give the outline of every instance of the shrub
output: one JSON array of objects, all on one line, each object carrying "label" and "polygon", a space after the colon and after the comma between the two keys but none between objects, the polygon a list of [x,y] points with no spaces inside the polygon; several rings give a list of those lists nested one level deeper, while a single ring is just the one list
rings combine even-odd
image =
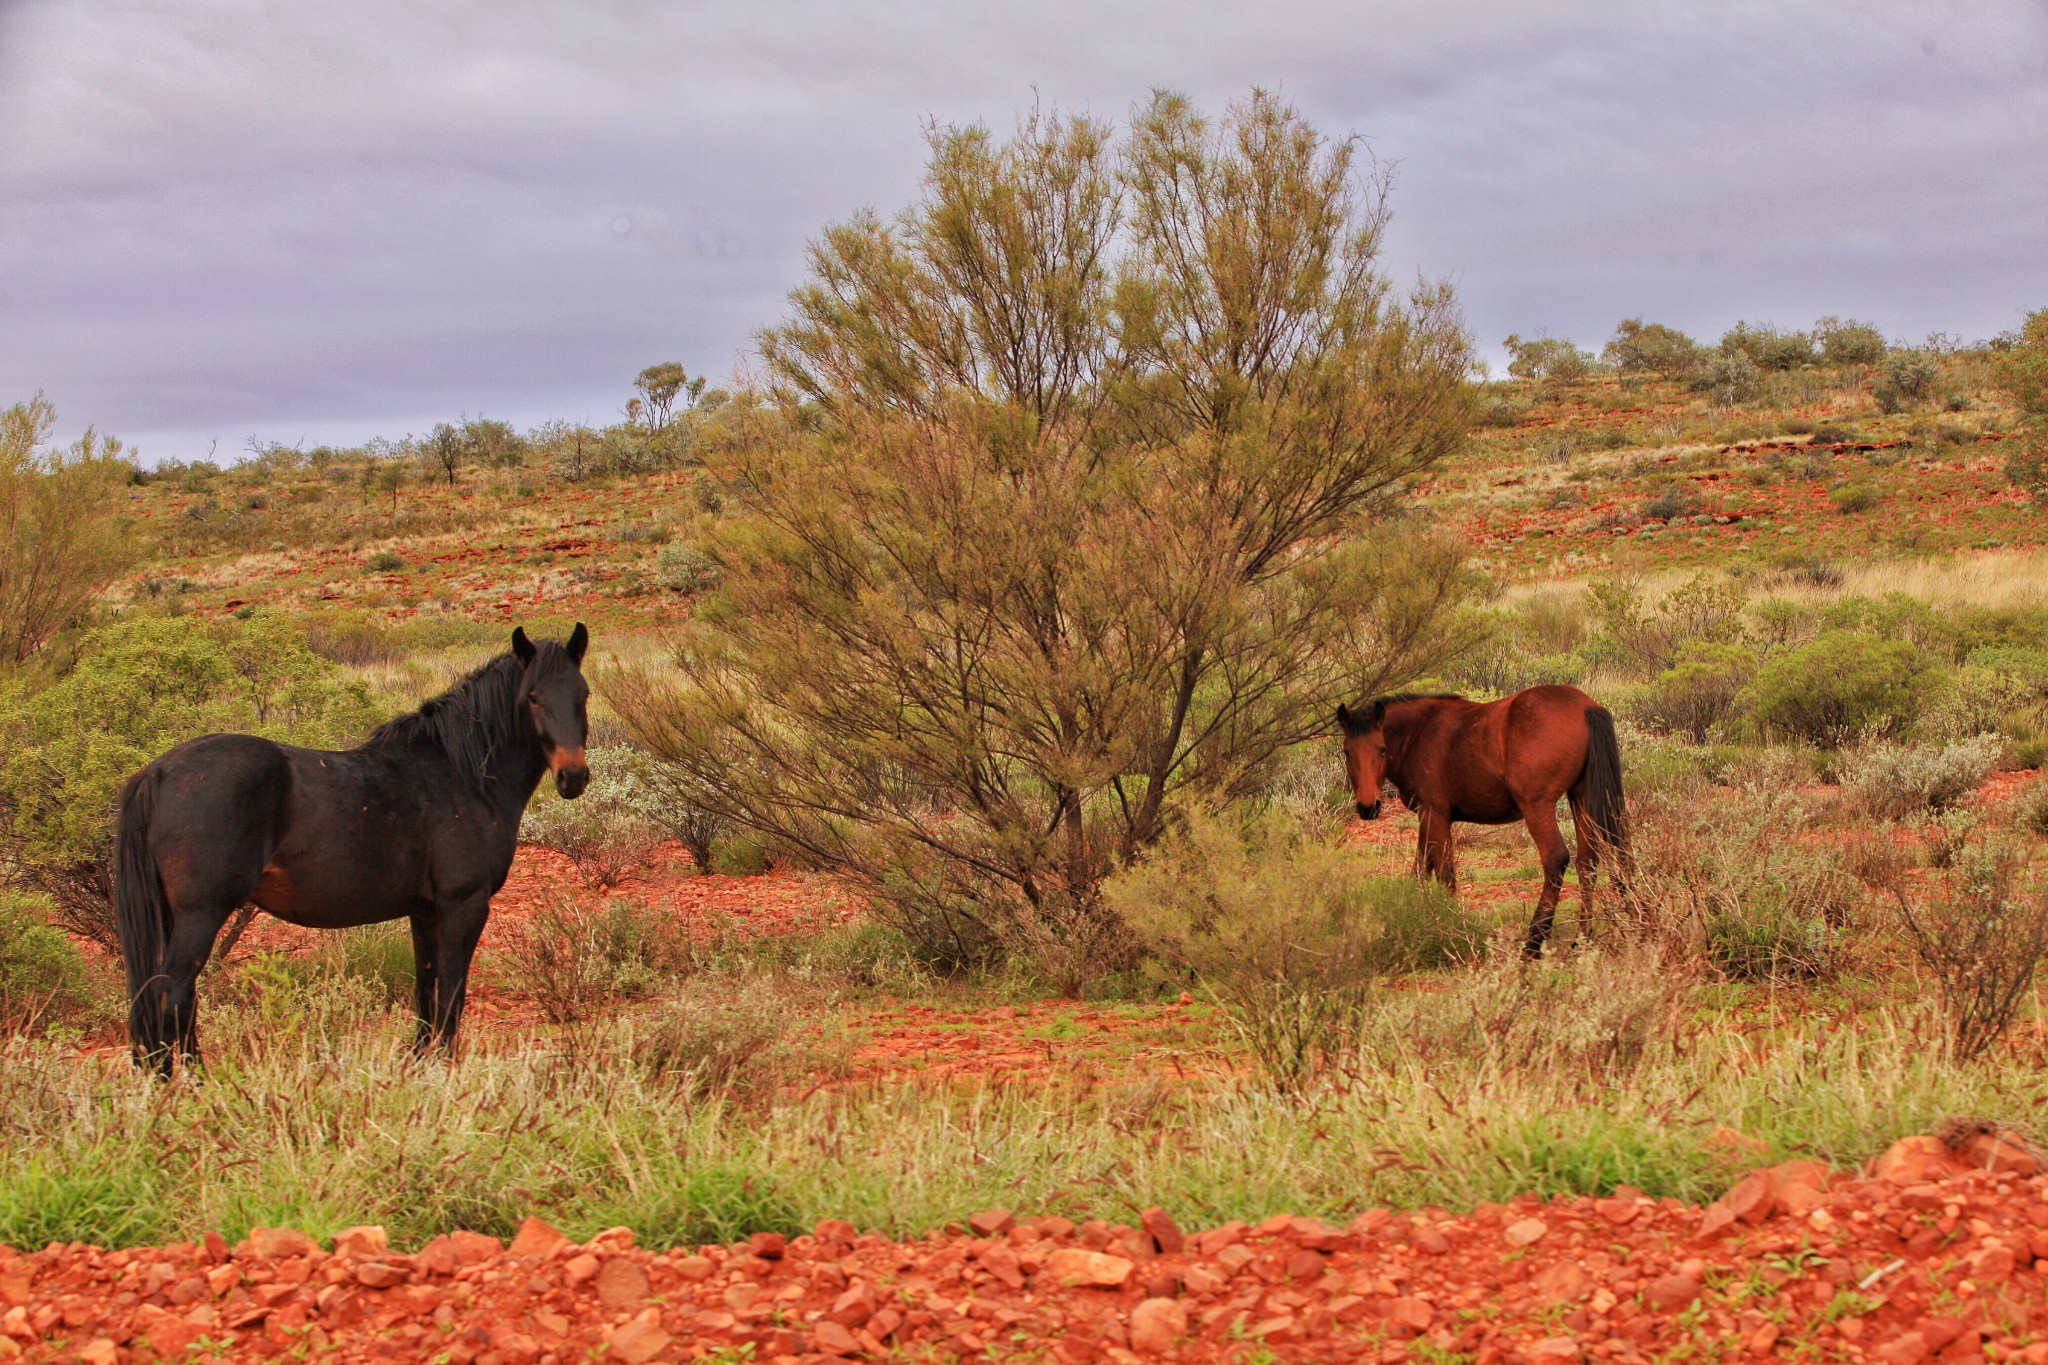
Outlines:
[{"label": "shrub", "polygon": [[787,983],[758,978],[698,977],[662,1002],[659,1010],[637,1035],[632,1046],[633,1061],[646,1072],[699,1097],[719,1095],[742,1099],[769,1097],[779,1087],[797,1082],[821,1067],[842,1072],[849,1057],[845,1051],[807,1045],[788,1036],[792,1020]]},{"label": "shrub", "polygon": [[1656,675],[1674,666],[1682,649],[1695,642],[1729,643],[1741,638],[1744,599],[1739,590],[1699,574],[1648,607],[1638,586],[1624,579],[1594,582],[1587,595],[1602,627],[1595,652],[1642,675]]},{"label": "shrub", "polygon": [[1643,518],[1667,520],[1695,515],[1703,509],[1704,504],[1693,485],[1684,481],[1676,481],[1662,487],[1645,502],[1642,511]]},{"label": "shrub", "polygon": [[731,823],[715,808],[715,794],[702,790],[689,771],[629,746],[609,746],[603,751],[609,780],[615,783],[620,800],[663,833],[681,843],[690,852],[697,873],[713,871],[715,859],[731,832]]},{"label": "shrub", "polygon": [[1753,401],[1761,390],[1761,369],[1745,352],[1723,350],[1715,353],[1692,382],[1695,390],[1704,393],[1715,404],[1726,407]]},{"label": "shrub", "polygon": [[406,561],[396,552],[388,549],[377,551],[370,555],[366,561],[366,568],[373,572],[389,573],[402,571],[406,566]]},{"label": "shrub", "polygon": [[1299,825],[1272,813],[1236,822],[1201,815],[1138,866],[1105,883],[1104,898],[1136,931],[1171,979],[1191,978],[1224,1007],[1272,1079],[1288,1087],[1308,1082],[1355,1044],[1371,979],[1378,973],[1429,970],[1481,954],[1484,933],[1439,886],[1410,879],[1363,876],[1354,853],[1314,841]]},{"label": "shrub", "polygon": [[2048,836],[2048,780],[2035,782],[2017,806],[2017,822],[2020,827],[2038,835]]},{"label": "shrub", "polygon": [[1916,907],[1900,883],[1893,894],[1919,957],[1934,978],[1951,1028],[1954,1052],[1959,1061],[1968,1061],[1984,1053],[2003,1036],[2028,994],[2041,957],[2048,949],[2048,895],[2022,893],[2015,882],[2020,860],[2011,850],[1993,847],[1961,860],[1957,872],[1933,899]]},{"label": "shrub", "polygon": [[1595,358],[1566,339],[1541,337],[1525,340],[1518,335],[1511,335],[1502,344],[1510,354],[1509,374],[1519,379],[1541,379],[1567,383],[1583,379],[1591,370]]},{"label": "shrub", "polygon": [[1711,731],[1732,712],[1735,702],[1758,669],[1754,654],[1744,646],[1697,640],[1680,647],[1676,662],[1635,695],[1631,710],[1643,723],[1659,730],[1683,734],[1695,744],[1705,743]]},{"label": "shrub", "polygon": [[1787,371],[1810,365],[1814,359],[1813,339],[1805,332],[1781,332],[1774,328],[1740,322],[1723,335],[1719,343],[1719,350],[1726,355],[1742,355],[1761,371]]},{"label": "shrub", "polygon": [[1986,734],[1942,745],[1913,746],[1884,743],[1872,744],[1841,758],[1837,771],[1843,785],[1854,790],[1874,814],[1892,819],[1923,811],[1951,808],[1982,784],[1999,758],[2004,743],[1999,735]]},{"label": "shrub", "polygon": [[1873,395],[1885,412],[1896,412],[1909,405],[1926,401],[1930,397],[1939,378],[1939,363],[1933,355],[1923,350],[1902,349],[1890,353],[1884,361],[1880,375],[1873,387]]},{"label": "shrub", "polygon": [[1843,484],[1831,490],[1828,496],[1830,502],[1837,510],[1847,514],[1861,513],[1876,507],[1884,498],[1877,486],[1870,482],[1860,480]]},{"label": "shrub", "polygon": [[624,896],[592,904],[561,893],[545,897],[516,941],[497,955],[510,988],[533,1000],[551,1022],[574,1022],[606,1002],[650,996],[666,982],[689,974],[697,964],[693,943],[675,919]]},{"label": "shrub", "polygon": [[42,446],[56,420],[55,408],[41,395],[0,412],[0,664],[16,665],[40,650],[51,637],[81,617],[101,589],[131,560],[136,540],[118,522],[121,490],[134,470],[119,442],[100,438],[90,429],[67,451],[52,451]]},{"label": "shrub", "polygon": [[212,732],[239,731],[317,748],[353,743],[381,717],[365,685],[311,652],[290,621],[266,610],[244,621],[207,622],[186,617],[137,618],[87,634],[72,670],[39,694],[0,705],[0,726],[9,748],[0,770],[0,832],[17,875],[51,896],[60,926],[115,947],[109,872],[117,791],[129,775],[181,741]]},{"label": "shrub", "polygon": [[663,830],[645,815],[635,799],[634,767],[640,756],[628,746],[599,746],[588,752],[590,782],[576,800],[563,800],[544,784],[521,820],[520,841],[555,850],[569,858],[584,881],[598,890],[607,890],[647,865],[663,836]]},{"label": "shrub", "polygon": [[1864,631],[1829,630],[1811,643],[1792,650],[1766,663],[1747,690],[1749,705],[1758,723],[1768,732],[1835,748],[1864,733],[1882,737],[1900,732],[1915,718],[1934,684],[1934,674],[1921,651],[1907,640],[1886,640]]},{"label": "shrub", "polygon": [[1617,366],[1624,375],[1652,373],[1671,380],[1690,380],[1706,364],[1704,350],[1695,340],[1681,332],[1660,324],[1646,324],[1639,319],[1626,319],[1617,325],[1616,333],[1603,350],[1603,358]]},{"label": "shrub", "polygon": [[1851,319],[1843,320],[1830,316],[1819,319],[1814,326],[1814,335],[1819,344],[1821,363],[1832,368],[1881,364],[1888,350],[1884,335],[1872,324]]},{"label": "shrub", "polygon": [[0,891],[0,1033],[27,1031],[43,1023],[85,1015],[93,1009],[97,996],[85,959],[68,937],[48,923],[43,907],[34,899],[15,892]]},{"label": "shrub", "polygon": [[661,546],[656,557],[658,582],[672,591],[687,594],[701,593],[716,587],[720,579],[720,572],[716,562],[699,547],[683,542],[673,542]]},{"label": "shrub", "polygon": [[2005,462],[2005,474],[2013,486],[2038,503],[2048,504],[2048,427],[2022,433],[2014,439]]},{"label": "shrub", "polygon": [[1804,846],[1796,837],[1811,824],[1811,815],[1783,765],[1756,769],[1736,792],[1706,803],[1690,792],[1654,793],[1634,804],[1632,837],[1638,871],[1629,891],[1639,928],[1661,944],[1667,960],[1709,963],[1726,976],[1749,981],[1822,977],[1836,969],[1844,929],[1858,903],[1858,884],[1837,851]]}]

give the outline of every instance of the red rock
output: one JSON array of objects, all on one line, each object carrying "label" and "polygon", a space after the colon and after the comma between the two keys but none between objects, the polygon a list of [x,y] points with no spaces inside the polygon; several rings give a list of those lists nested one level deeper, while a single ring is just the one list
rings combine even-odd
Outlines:
[{"label": "red rock", "polygon": [[1547,1233],[1548,1227],[1541,1219],[1527,1218],[1510,1224],[1504,1229],[1503,1236],[1510,1245],[1518,1248],[1531,1245]]},{"label": "red rock", "polygon": [[1188,1316],[1184,1307],[1172,1298],[1152,1297],[1144,1300],[1131,1311],[1129,1322],[1130,1349],[1144,1355],[1164,1356],[1172,1352],[1188,1329]]},{"label": "red rock", "polygon": [[859,1353],[862,1349],[860,1343],[848,1328],[835,1321],[828,1319],[818,1323],[813,1331],[813,1341],[817,1350],[836,1356],[849,1356]]},{"label": "red rock", "polygon": [[1375,1236],[1392,1221],[1392,1215],[1387,1209],[1372,1209],[1358,1215],[1348,1224],[1346,1230],[1349,1235],[1360,1238],[1370,1238]]},{"label": "red rock", "polygon": [[1631,1199],[1615,1198],[1597,1199],[1595,1206],[1596,1212],[1606,1221],[1616,1226],[1625,1226],[1636,1218],[1640,1211],[1640,1206]]},{"label": "red rock", "polygon": [[858,1231],[850,1221],[836,1219],[826,1219],[818,1222],[814,1228],[813,1235],[819,1242],[852,1244],[858,1237]]},{"label": "red rock", "polygon": [[595,1276],[595,1287],[599,1301],[613,1310],[631,1309],[636,1310],[645,1304],[650,1294],[649,1278],[641,1266],[625,1256],[616,1256],[605,1261]]},{"label": "red rock", "polygon": [[116,1343],[104,1337],[98,1337],[92,1339],[79,1349],[77,1358],[82,1365],[115,1365],[120,1357]]},{"label": "red rock", "polygon": [[362,1257],[375,1257],[383,1254],[390,1248],[385,1228],[378,1225],[364,1225],[342,1229],[334,1234],[332,1240],[335,1254]]},{"label": "red rock", "polygon": [[305,1233],[292,1229],[252,1227],[247,1238],[236,1249],[236,1253],[259,1259],[272,1260],[319,1253],[320,1249],[317,1242]]},{"label": "red rock", "polygon": [[1379,1314],[1387,1322],[1397,1327],[1407,1329],[1412,1334],[1419,1334],[1428,1330],[1435,1317],[1434,1307],[1427,1300],[1414,1296],[1403,1296],[1387,1300],[1379,1306]]},{"label": "red rock", "polygon": [[595,1277],[603,1264],[596,1256],[585,1253],[569,1259],[563,1266],[565,1276],[572,1285],[585,1283]]},{"label": "red rock", "polygon": [[1770,1172],[1756,1172],[1742,1179],[1723,1196],[1723,1203],[1741,1221],[1754,1225],[1766,1221],[1777,1208],[1778,1198],[1775,1178]]},{"label": "red rock", "polygon": [[2041,1150],[2012,1130],[1990,1125],[1979,1130],[1944,1134],[1943,1139],[1949,1148],[1951,1161],[1962,1170],[1987,1171],[2026,1179],[2043,1172],[2044,1162]]},{"label": "red rock", "polygon": [[748,1242],[749,1254],[771,1261],[782,1259],[787,1251],[787,1234],[772,1232],[759,1232],[751,1235]]},{"label": "red rock", "polygon": [[1927,1359],[1930,1353],[1923,1337],[1914,1332],[1906,1332],[1871,1350],[1870,1357],[1887,1365],[1918,1365]]},{"label": "red rock", "polygon": [[986,1238],[1003,1237],[1017,1225],[1013,1211],[1007,1208],[998,1207],[973,1214],[968,1219],[968,1226],[979,1236]]},{"label": "red rock", "polygon": [[1551,1337],[1538,1340],[1523,1348],[1522,1358],[1526,1365],[1575,1365],[1584,1358],[1580,1346],[1574,1339],[1567,1337]]},{"label": "red rock", "polygon": [[1708,1207],[1704,1212],[1696,1235],[1702,1239],[1708,1239],[1719,1235],[1739,1222],[1735,1213],[1725,1202],[1718,1201]]},{"label": "red rock", "polygon": [[523,1222],[508,1249],[510,1255],[519,1258],[545,1258],[573,1244],[565,1234],[537,1217],[529,1217]]},{"label": "red rock", "polygon": [[1674,1312],[1691,1304],[1702,1293],[1703,1283],[1701,1276],[1681,1271],[1652,1280],[1642,1289],[1644,1302],[1653,1311]]},{"label": "red rock", "polygon": [[666,1350],[674,1339],[658,1325],[636,1319],[620,1327],[611,1335],[606,1359],[623,1361],[628,1365],[644,1365]]},{"label": "red rock", "polygon": [[1410,1240],[1417,1250],[1429,1255],[1436,1256],[1446,1254],[1450,1249],[1449,1241],[1434,1224],[1424,1223],[1414,1228]]},{"label": "red rock", "polygon": [[983,1250],[978,1257],[979,1263],[997,1280],[1012,1290],[1023,1289],[1025,1282],[1025,1277],[1018,1257],[1008,1246],[998,1243]]},{"label": "red rock", "polygon": [[1056,1282],[1069,1285],[1105,1288],[1121,1288],[1130,1278],[1135,1268],[1134,1261],[1114,1255],[1071,1248],[1063,1248],[1053,1252],[1046,1260],[1044,1273]]},{"label": "red rock", "polygon": [[370,1261],[357,1265],[353,1273],[357,1283],[372,1289],[387,1289],[406,1282],[409,1273],[405,1268],[384,1262]]},{"label": "red rock", "polygon": [[1141,1216],[1141,1225],[1160,1253],[1170,1255],[1179,1253],[1183,1249],[1186,1239],[1176,1222],[1163,1208],[1154,1206],[1145,1210]]},{"label": "red rock", "polygon": [[849,1288],[837,1298],[827,1315],[829,1320],[845,1328],[857,1328],[867,1323],[876,1314],[877,1302],[873,1290],[868,1284],[862,1283]]},{"label": "red rock", "polygon": [[1871,1162],[1868,1172],[1871,1178],[1904,1184],[1942,1179],[1957,1172],[1957,1164],[1945,1144],[1936,1137],[1921,1135],[1900,1139]]}]

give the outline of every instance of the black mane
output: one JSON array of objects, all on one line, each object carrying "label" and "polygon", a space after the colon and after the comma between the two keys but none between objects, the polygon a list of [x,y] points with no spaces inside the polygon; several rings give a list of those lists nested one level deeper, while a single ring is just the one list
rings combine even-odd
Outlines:
[{"label": "black mane", "polygon": [[[386,722],[371,733],[368,743],[433,747],[446,755],[469,784],[480,789],[491,782],[490,762],[499,751],[511,749],[520,741],[518,695],[524,668],[515,654],[507,652],[492,659],[443,692],[421,704],[417,709]],[[537,646],[543,652],[565,653],[560,646],[548,641]]]},{"label": "black mane", "polygon": [[1375,697],[1369,705],[1379,707],[1410,701],[1427,700],[1467,700],[1462,694],[1406,692]]}]

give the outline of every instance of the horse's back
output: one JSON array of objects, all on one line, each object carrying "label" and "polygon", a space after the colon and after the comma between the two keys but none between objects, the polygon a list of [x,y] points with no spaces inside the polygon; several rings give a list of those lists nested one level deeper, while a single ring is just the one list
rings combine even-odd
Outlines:
[{"label": "horse's back", "polygon": [[1542,685],[1516,693],[1496,704],[1504,709],[1504,763],[1510,784],[1521,794],[1550,801],[1577,782],[1585,767],[1590,740],[1587,715],[1599,705],[1580,689],[1567,685]]}]

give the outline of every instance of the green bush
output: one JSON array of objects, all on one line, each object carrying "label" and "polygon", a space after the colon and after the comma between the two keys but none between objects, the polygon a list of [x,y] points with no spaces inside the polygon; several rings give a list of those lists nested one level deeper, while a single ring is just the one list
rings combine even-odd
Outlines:
[{"label": "green bush", "polygon": [[707,591],[717,586],[721,576],[718,564],[699,547],[683,542],[674,542],[661,546],[656,556],[657,578],[664,587],[679,593],[695,594]]},{"label": "green bush", "polygon": [[787,985],[758,978],[738,980],[692,980],[668,998],[635,1038],[631,1054],[637,1065],[652,1077],[663,1079],[699,1096],[720,1095],[742,1099],[764,1097],[818,1069],[843,1069],[845,1057],[789,1037],[790,1013]]},{"label": "green bush", "polygon": [[1508,368],[1511,376],[1521,379],[1542,379],[1568,383],[1583,379],[1591,370],[1595,358],[1566,339],[1541,337],[1525,340],[1518,335],[1510,335],[1502,344],[1512,357]]},{"label": "green bush", "polygon": [[1695,744],[1705,743],[1711,731],[1731,714],[1738,698],[1758,670],[1755,655],[1745,646],[1694,639],[1681,647],[1675,664],[1633,695],[1630,712],[1641,722],[1657,730],[1683,734]]},{"label": "green bush", "polygon": [[1999,735],[1986,734],[1938,746],[1914,746],[1880,743],[1843,756],[1837,769],[1841,782],[1861,796],[1866,806],[1880,817],[1894,819],[1918,812],[1951,808],[1983,783],[1999,759],[2005,743]]},{"label": "green bush", "polygon": [[1873,386],[1873,396],[1885,412],[1897,412],[1908,406],[1928,401],[1939,378],[1939,363],[1933,355],[1923,350],[1902,349],[1890,353],[1885,359],[1879,377]]},{"label": "green bush", "polygon": [[180,742],[210,733],[236,731],[314,747],[339,747],[358,742],[381,717],[365,685],[311,652],[294,624],[265,610],[244,621],[205,622],[185,616],[130,619],[87,634],[72,669],[42,692],[0,703],[0,726],[9,750],[0,771],[0,841],[23,879],[51,896],[59,925],[114,947],[109,865],[118,790],[128,776]]},{"label": "green bush", "polygon": [[1430,970],[1482,955],[1485,932],[1437,884],[1365,875],[1354,853],[1321,840],[1300,824],[1268,812],[1238,822],[1200,815],[1140,864],[1105,883],[1105,903],[1133,928],[1170,981],[1191,980],[1223,1006],[1273,1079],[1287,1086],[1303,1084],[1355,1045],[1371,980],[1378,974]]},{"label": "green bush", "polygon": [[1809,643],[1767,662],[1747,689],[1748,708],[1766,732],[1834,748],[1865,733],[1878,737],[1895,735],[1911,724],[1936,683],[1932,669],[1921,650],[1907,640],[1887,640],[1863,631],[1831,630]]},{"label": "green bush", "polygon": [[99,996],[83,955],[65,934],[50,925],[38,900],[16,892],[0,891],[0,1032],[15,1032],[47,1022],[81,1017],[92,1011]]},{"label": "green bush", "polygon": [[389,573],[402,571],[406,566],[405,560],[395,551],[381,550],[370,555],[366,561],[366,568],[372,572]]},{"label": "green bush", "polygon": [[1882,362],[1888,350],[1883,333],[1873,324],[1852,319],[1840,320],[1830,316],[1816,321],[1813,333],[1819,344],[1821,364],[1831,367],[1844,367],[1874,365]]},{"label": "green bush", "polygon": [[564,1023],[584,1019],[605,1002],[644,997],[696,970],[696,953],[688,933],[673,917],[624,896],[591,905],[561,894],[543,899],[520,936],[496,955],[512,989],[533,999],[550,1020]]},{"label": "green bush", "polygon": [[2048,779],[2035,782],[2018,804],[2017,816],[2020,827],[2038,835],[2048,836]]},{"label": "green bush", "polygon": [[1691,380],[1706,364],[1704,349],[1693,338],[1661,324],[1646,324],[1640,319],[1626,319],[1617,325],[1616,333],[1603,350],[1603,358],[1615,365],[1624,375],[1653,374],[1672,380]]},{"label": "green bush", "polygon": [[1848,514],[1865,512],[1879,505],[1883,500],[1882,492],[1876,485],[1868,481],[1858,480],[1841,485],[1830,491],[1828,500],[1838,511]]},{"label": "green bush", "polygon": [[571,860],[581,877],[595,889],[607,890],[649,863],[665,832],[639,808],[634,774],[642,756],[628,745],[594,747],[588,754],[590,780],[584,792],[574,800],[562,799],[544,784],[522,817],[520,841],[556,850]]},{"label": "green bush", "polygon": [[1762,373],[1758,365],[1745,352],[1724,350],[1714,353],[1698,376],[1692,381],[1694,389],[1707,395],[1714,404],[1726,407],[1753,401],[1761,391]]}]

